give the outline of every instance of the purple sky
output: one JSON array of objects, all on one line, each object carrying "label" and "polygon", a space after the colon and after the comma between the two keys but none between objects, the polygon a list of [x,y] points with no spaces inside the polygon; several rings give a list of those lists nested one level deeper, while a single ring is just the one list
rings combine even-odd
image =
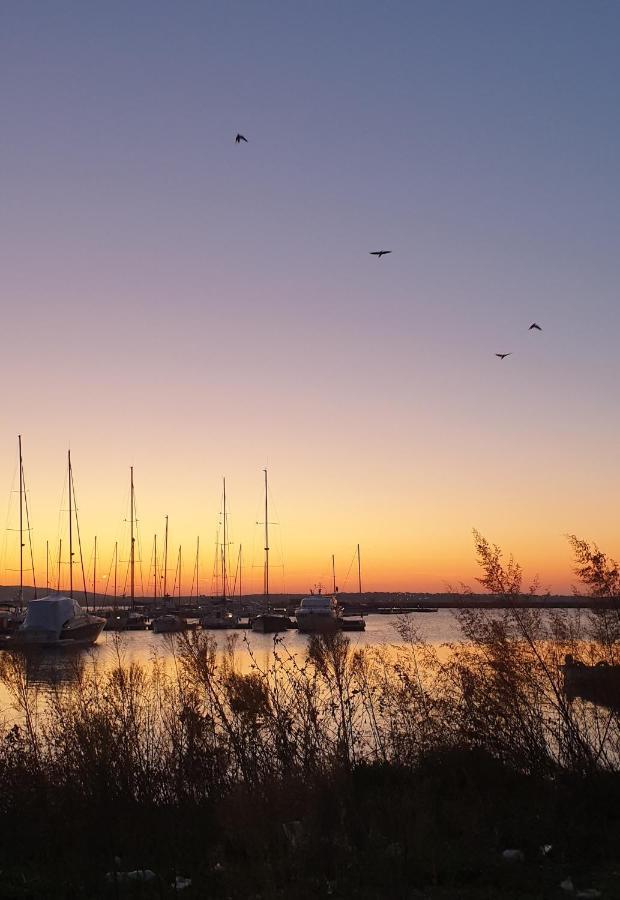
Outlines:
[{"label": "purple sky", "polygon": [[[591,536],[617,555],[619,326],[620,5],[610,2],[162,2],[48,3],[5,0],[0,11],[0,246],[3,400],[0,470],[9,493],[18,430],[28,449],[38,542],[54,541],[64,453],[70,442],[81,465],[90,530],[112,541],[130,463],[141,476],[147,535],[174,506],[180,541],[215,531],[222,473],[237,493],[238,529],[252,531],[263,465],[269,464],[283,513],[291,587],[318,578],[333,549],[365,544],[371,581],[415,589],[460,576],[471,555],[471,525],[516,552],[560,589],[570,582],[564,531]],[[394,252],[380,261],[367,254],[380,247]],[[237,130],[250,143],[234,145]],[[535,319],[544,331],[527,333]]]}]

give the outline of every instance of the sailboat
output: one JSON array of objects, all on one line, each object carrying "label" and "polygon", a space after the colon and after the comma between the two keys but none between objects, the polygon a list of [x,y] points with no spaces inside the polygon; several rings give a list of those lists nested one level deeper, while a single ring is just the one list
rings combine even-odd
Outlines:
[{"label": "sailboat", "polygon": [[[152,628],[154,634],[174,634],[187,628],[187,622],[179,613],[167,612],[153,620]],[[179,574],[179,594],[178,592],[179,607],[181,604],[181,549],[179,546],[179,557],[177,565],[177,569]],[[166,549],[168,545],[168,516],[166,516]],[[172,592],[174,595],[174,588]]]},{"label": "sailboat", "polygon": [[[105,626],[105,631],[145,630],[147,626],[146,616],[135,610],[135,544],[136,540],[134,532],[136,524],[135,505],[135,493],[133,465],[130,469],[130,557],[129,564],[130,586],[130,610],[116,611],[116,567],[115,571],[115,609],[108,617]],[[115,568],[118,561],[117,547],[115,547]]]},{"label": "sailboat", "polygon": [[200,619],[200,624],[203,629],[212,630],[220,630],[238,627],[239,621],[238,616],[234,615],[226,606],[228,599],[228,556],[226,490],[226,480],[224,476],[223,481],[223,541],[221,547],[222,594],[220,600],[213,603],[211,607]]},{"label": "sailboat", "polygon": [[[343,610],[339,618],[339,626],[342,631],[365,631],[366,625],[363,615],[359,617],[347,617]],[[362,595],[361,581],[361,567],[360,546],[358,542],[357,547],[358,581],[358,592],[360,596]],[[332,554],[332,566],[334,590],[334,596],[337,591],[335,576],[335,564],[334,557]]]},{"label": "sailboat", "polygon": [[268,494],[268,473],[265,467],[264,474],[265,497],[264,502],[265,517],[264,526],[265,530],[264,585],[264,612],[251,619],[251,630],[260,633],[276,633],[287,630],[292,627],[292,623],[285,611],[269,609],[269,541]]},{"label": "sailboat", "polygon": [[20,577],[19,591],[14,601],[0,604],[0,634],[9,634],[15,631],[24,619],[23,607],[24,579],[24,511],[26,515],[26,525],[29,538],[34,594],[37,598],[37,592],[32,549],[31,533],[23,464],[21,435],[18,435],[19,477],[19,555],[20,563],[19,567]]},{"label": "sailboat", "polygon": [[[70,451],[68,451],[69,539],[69,596],[61,594],[32,599],[28,604],[26,615],[23,624],[12,634],[5,639],[4,647],[16,647],[21,649],[31,647],[80,647],[94,644],[103,630],[105,619],[84,611],[73,595],[73,517],[75,516],[81,559],[81,545]],[[86,586],[84,582],[84,594],[87,602]]]}]

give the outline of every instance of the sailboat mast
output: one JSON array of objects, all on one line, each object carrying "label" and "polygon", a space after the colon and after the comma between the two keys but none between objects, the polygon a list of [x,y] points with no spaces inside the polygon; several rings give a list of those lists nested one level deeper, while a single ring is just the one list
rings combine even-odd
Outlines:
[{"label": "sailboat mast", "polygon": [[62,541],[62,538],[59,538],[58,564],[57,589],[60,593],[61,566]]},{"label": "sailboat mast", "polygon": [[361,569],[360,550],[360,546],[358,542],[357,547],[358,571],[358,591],[360,595],[362,593],[361,578]]},{"label": "sailboat mast", "polygon": [[46,591],[49,592],[49,540],[46,540]]},{"label": "sailboat mast", "polygon": [[200,540],[198,535],[197,539],[196,552],[196,598],[198,601],[199,593],[199,542]]},{"label": "sailboat mast", "polygon": [[332,555],[332,566],[333,588],[333,592],[335,595],[336,591],[336,587],[335,566],[335,557],[333,553]]},{"label": "sailboat mast", "polygon": [[242,546],[240,543],[239,550],[239,595],[240,601],[242,596]]},{"label": "sailboat mast", "polygon": [[23,535],[23,469],[21,435],[18,436],[19,454],[19,487],[20,501],[19,524],[20,558],[20,577],[19,604],[21,608],[23,601],[23,550],[24,546]]},{"label": "sailboat mast", "polygon": [[157,599],[157,536],[155,533],[154,538],[154,548],[153,552],[154,568],[154,599]]},{"label": "sailboat mast", "polygon": [[72,520],[72,471],[70,450],[68,450],[68,478],[69,500],[69,552],[70,596],[73,599],[73,565]]},{"label": "sailboat mast", "polygon": [[[219,532],[219,524],[216,531],[215,552],[211,587],[212,593],[214,590],[213,596],[218,596],[219,594],[220,557]],[[215,585],[213,588],[213,581]]]},{"label": "sailboat mast", "polygon": [[167,595],[167,569],[168,547],[168,514],[165,517],[165,526],[164,549],[164,562],[163,585],[163,598],[165,603]]},{"label": "sailboat mast", "polygon": [[[222,583],[224,583],[224,549],[222,544],[220,550],[220,559],[219,564],[220,574],[222,579]],[[224,595],[225,597],[225,592]]]},{"label": "sailboat mast", "polygon": [[227,530],[226,497],[226,481],[224,476],[223,478],[223,545],[222,568],[222,574],[223,580],[222,593],[223,599],[226,599],[227,591],[227,569],[226,562],[227,540]]},{"label": "sailboat mast", "polygon": [[96,593],[96,576],[97,554],[97,537],[95,534],[94,541],[94,551],[93,574],[93,609],[96,609],[97,600]]},{"label": "sailboat mast", "polygon": [[264,471],[265,497],[265,549],[264,578],[264,589],[265,599],[268,604],[269,600],[269,557],[268,506],[268,475],[266,467]]},{"label": "sailboat mast", "polygon": [[117,583],[118,561],[118,541],[115,541],[114,560],[114,605],[116,608],[117,594]]},{"label": "sailboat mast", "polygon": [[134,494],[133,465],[130,469],[130,542],[130,578],[131,606],[133,610],[135,597],[135,551],[134,528]]},{"label": "sailboat mast", "polygon": [[182,548],[180,544],[178,554],[178,570],[179,576],[177,597],[178,595],[178,606],[180,606],[181,588],[182,561]]}]

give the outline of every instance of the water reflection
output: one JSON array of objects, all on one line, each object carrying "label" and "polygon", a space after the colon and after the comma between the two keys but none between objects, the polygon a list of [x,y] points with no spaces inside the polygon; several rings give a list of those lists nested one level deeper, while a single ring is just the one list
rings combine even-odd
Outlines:
[{"label": "water reflection", "polygon": [[[114,668],[121,659],[125,663],[133,662],[147,666],[156,658],[170,675],[174,672],[179,634],[155,634],[151,631],[128,631],[120,633],[103,632],[96,645],[87,649],[72,648],[44,649],[30,648],[24,656],[29,683],[41,687],[43,694],[63,684],[70,685],[78,680],[85,667],[92,666],[103,673]],[[232,630],[210,632],[217,644],[219,654],[225,653],[229,640],[234,639],[236,664],[241,672],[249,672],[254,663],[264,670],[272,660],[275,646],[281,647],[292,656],[300,660],[305,657],[308,645],[308,636],[293,630],[277,635]],[[353,648],[403,645],[403,639],[397,628],[399,616],[375,615],[366,618],[366,631],[346,633]],[[457,639],[459,633],[458,625],[451,612],[446,610],[433,615],[408,616],[429,643],[440,644]],[[14,719],[15,703],[5,685],[0,684],[0,714],[9,719]]]},{"label": "water reflection", "polygon": [[29,684],[53,687],[62,684],[70,684],[78,681],[87,661],[95,659],[100,655],[101,648],[97,645],[87,649],[81,648],[43,648],[29,647],[27,651],[19,650],[10,651],[12,656],[20,659],[26,678]]},{"label": "water reflection", "polygon": [[568,655],[563,666],[564,682],[566,693],[569,700],[580,699],[608,708],[616,713],[620,712],[620,665],[610,665],[603,661],[593,665],[586,665],[573,659],[572,655]]}]

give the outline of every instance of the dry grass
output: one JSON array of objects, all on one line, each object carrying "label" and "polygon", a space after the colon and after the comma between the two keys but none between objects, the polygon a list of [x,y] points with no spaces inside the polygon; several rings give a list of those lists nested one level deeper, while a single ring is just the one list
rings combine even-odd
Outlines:
[{"label": "dry grass", "polygon": [[[520,567],[476,533],[483,586],[506,601],[500,610],[467,610],[458,614],[463,638],[444,653],[425,643],[408,619],[399,625],[407,643],[388,653],[379,649],[353,650],[342,633],[313,638],[302,662],[288,653],[285,641],[277,639],[267,669],[254,662],[248,675],[236,665],[234,638],[222,658],[207,632],[186,632],[177,643],[172,674],[156,660],[147,668],[126,662],[119,639],[115,667],[104,672],[78,661],[73,679],[53,686],[42,702],[33,674],[36,659],[3,654],[0,676],[20,714],[21,725],[6,729],[0,748],[1,855],[5,873],[19,866],[35,882],[45,872],[46,896],[106,896],[101,874],[121,855],[125,868],[146,866],[173,873],[181,866],[214,896],[280,896],[294,884],[300,896],[321,896],[332,884],[366,897],[364,885],[390,885],[395,897],[405,884],[443,891],[446,886],[499,878],[505,893],[513,889],[495,869],[500,849],[515,841],[534,857],[539,843],[555,843],[558,872],[575,845],[568,832],[581,834],[583,817],[594,816],[589,797],[613,811],[620,782],[620,717],[615,710],[566,700],[561,668],[566,652],[583,659],[617,661],[620,631],[617,611],[545,612],[515,606],[522,589]],[[612,598],[618,586],[615,563],[586,543],[572,539],[578,570],[590,593]],[[579,852],[590,861],[619,834],[616,824],[604,834],[592,818]]]}]

